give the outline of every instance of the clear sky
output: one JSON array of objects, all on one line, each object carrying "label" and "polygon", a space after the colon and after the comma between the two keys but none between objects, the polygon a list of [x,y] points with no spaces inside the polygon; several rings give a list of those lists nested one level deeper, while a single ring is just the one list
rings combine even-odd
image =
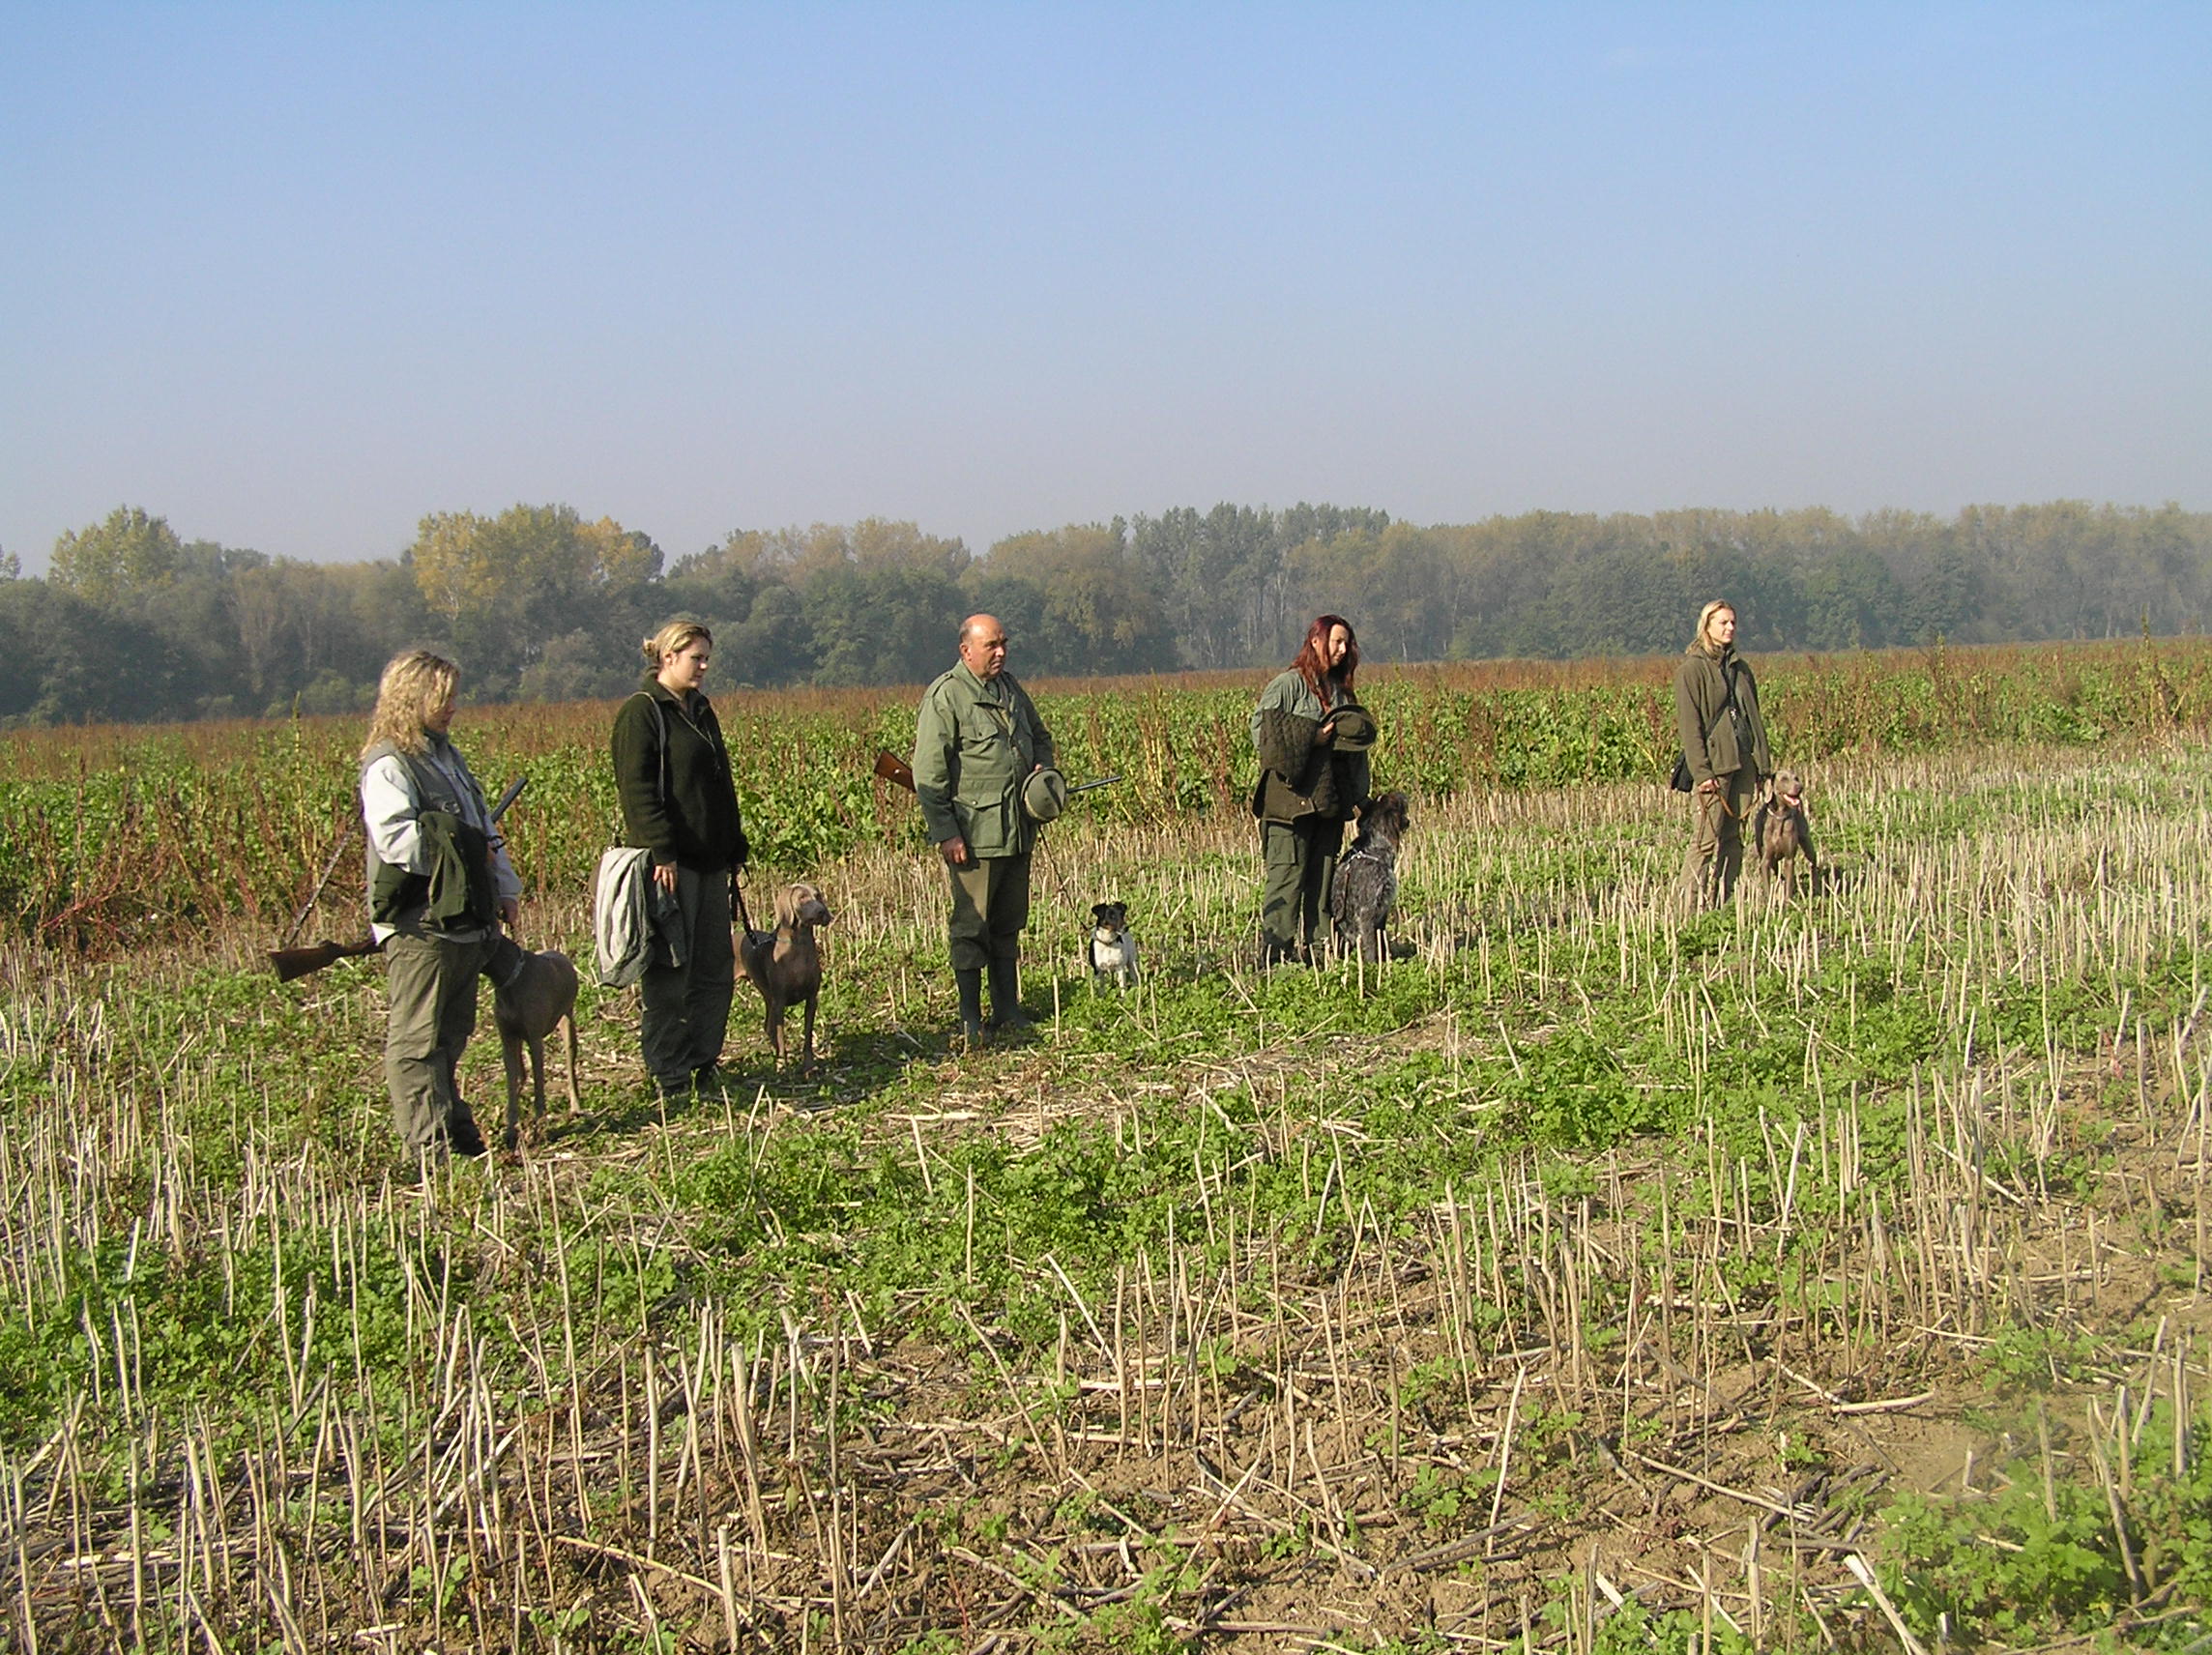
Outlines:
[{"label": "clear sky", "polygon": [[674,560],[736,528],[901,516],[982,549],[1011,532],[1183,506],[1334,501],[1432,523],[1526,510],[1830,505],[1849,511],[2072,498],[2212,508],[2212,4],[1293,5],[25,4],[0,0],[0,545],[40,572],[56,535],[135,503],[189,537],[319,560],[394,556],[423,513],[559,501],[652,534]]}]

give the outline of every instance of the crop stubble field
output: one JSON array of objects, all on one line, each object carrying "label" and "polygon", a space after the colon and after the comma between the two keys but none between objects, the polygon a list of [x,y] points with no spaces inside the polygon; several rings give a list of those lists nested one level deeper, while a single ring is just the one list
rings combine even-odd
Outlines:
[{"label": "crop stubble field", "polygon": [[[2212,1417],[2206,1413],[2207,755],[2197,691],[2212,652],[2175,647],[1771,664],[1765,681],[1784,753],[1812,770],[1824,887],[1685,920],[1672,902],[1685,824],[1661,786],[1655,666],[1403,677],[1378,685],[1386,776],[1417,793],[1397,958],[1378,972],[1252,970],[1257,880],[1239,734],[1251,683],[1062,687],[1043,699],[1075,771],[1140,777],[1052,837],[1027,981],[1039,1036],[974,1059],[948,1052],[940,886],[903,798],[874,792],[859,763],[901,719],[879,699],[736,700],[755,843],[830,895],[827,1077],[776,1076],[740,1000],[735,1100],[663,1116],[637,1082],[633,997],[585,993],[585,1110],[522,1155],[421,1174],[395,1162],[380,1087],[381,973],[352,963],[279,990],[257,962],[332,846],[349,725],[9,737],[10,940],[0,957],[0,1612],[25,1648],[1875,1648],[1937,1644],[2193,1646],[2212,1576]],[[533,775],[515,825],[529,941],[583,947],[581,874],[608,831],[597,710],[464,710],[457,732],[483,773]],[[1073,968],[1078,922],[1101,895],[1130,901],[1151,973],[1134,995],[1096,994]],[[466,1070],[481,1113],[495,1112],[498,1049],[481,1037]]]}]

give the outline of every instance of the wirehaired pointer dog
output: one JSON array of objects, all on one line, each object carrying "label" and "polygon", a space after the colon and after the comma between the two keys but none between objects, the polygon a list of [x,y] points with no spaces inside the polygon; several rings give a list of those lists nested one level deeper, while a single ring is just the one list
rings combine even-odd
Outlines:
[{"label": "wirehaired pointer dog", "polygon": [[1384,954],[1383,932],[1394,909],[1397,892],[1396,857],[1410,820],[1408,800],[1402,792],[1390,791],[1371,800],[1361,814],[1353,844],[1338,862],[1330,896],[1334,934],[1339,947],[1356,946],[1362,961],[1379,964]]},{"label": "wirehaired pointer dog", "polygon": [[766,1034],[779,1064],[786,1056],[783,1021],[787,1007],[803,1003],[803,1073],[811,1073],[817,1066],[814,1032],[823,972],[814,930],[830,923],[832,916],[816,886],[797,882],[778,890],[774,903],[775,929],[771,932],[746,930],[739,951],[742,971],[764,996]]},{"label": "wirehaired pointer dog", "polygon": [[506,980],[495,985],[494,1020],[501,1038],[507,1084],[505,1147],[514,1149],[520,1141],[519,1106],[525,1049],[529,1059],[535,1107],[531,1135],[534,1142],[542,1137],[545,1118],[544,1039],[566,1024],[568,1067],[567,1089],[571,1112],[581,1109],[577,1084],[577,1037],[573,1013],[579,976],[570,959],[561,951],[531,952],[520,949]]},{"label": "wirehaired pointer dog", "polygon": [[1127,925],[1126,905],[1118,901],[1095,904],[1092,909],[1093,928],[1084,952],[1094,985],[1109,974],[1122,990],[1134,985],[1138,976],[1138,948]]},{"label": "wirehaired pointer dog", "polygon": [[1793,891],[1795,859],[1801,856],[1809,867],[1812,884],[1818,888],[1819,866],[1809,828],[1809,818],[1804,802],[1804,783],[1796,771],[1786,769],[1776,772],[1755,813],[1752,828],[1752,847],[1760,867],[1770,877],[1780,872],[1786,892]]}]

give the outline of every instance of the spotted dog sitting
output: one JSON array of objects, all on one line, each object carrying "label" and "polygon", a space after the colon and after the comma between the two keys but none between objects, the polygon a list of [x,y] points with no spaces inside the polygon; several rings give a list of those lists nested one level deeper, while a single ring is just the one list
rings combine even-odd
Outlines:
[{"label": "spotted dog sitting", "polygon": [[1138,949],[1126,920],[1126,905],[1121,902],[1102,902],[1092,906],[1093,927],[1084,951],[1094,985],[1110,974],[1119,988],[1130,988],[1138,979]]},{"label": "spotted dog sitting", "polygon": [[1405,795],[1393,790],[1371,800],[1360,815],[1357,833],[1351,848],[1339,860],[1330,896],[1335,937],[1339,947],[1356,947],[1363,962],[1379,963],[1384,955],[1383,932],[1394,909],[1398,886],[1395,860],[1409,823],[1409,806]]}]

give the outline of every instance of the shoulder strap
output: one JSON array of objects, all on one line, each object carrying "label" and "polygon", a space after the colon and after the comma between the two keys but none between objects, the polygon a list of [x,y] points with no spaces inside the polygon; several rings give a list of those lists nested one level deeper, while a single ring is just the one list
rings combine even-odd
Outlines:
[{"label": "shoulder strap", "polygon": [[1703,739],[1709,742],[1712,734],[1724,716],[1734,717],[1738,711],[1733,675],[1729,671],[1727,659],[1723,658],[1715,663],[1724,684],[1724,699],[1712,719],[1703,727]]},{"label": "shoulder strap", "polygon": [[668,733],[666,717],[657,698],[649,695],[648,699],[654,710],[659,740],[659,769],[661,799],[665,808],[669,799],[668,769]]},{"label": "shoulder strap", "polygon": [[665,713],[656,697],[642,689],[632,693],[646,701],[654,715],[658,743],[659,796],[664,808],[669,798],[668,780],[668,735]]}]

